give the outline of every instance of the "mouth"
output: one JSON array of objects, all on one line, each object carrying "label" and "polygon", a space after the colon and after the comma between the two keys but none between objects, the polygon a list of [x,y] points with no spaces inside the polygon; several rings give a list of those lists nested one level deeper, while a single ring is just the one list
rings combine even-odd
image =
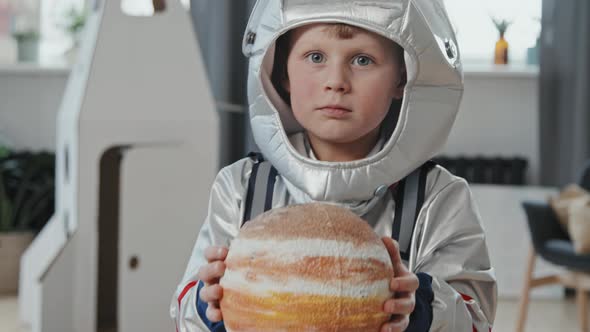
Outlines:
[{"label": "mouth", "polygon": [[318,110],[328,117],[339,118],[347,116],[348,114],[352,112],[351,110],[340,105],[328,105],[318,108]]}]

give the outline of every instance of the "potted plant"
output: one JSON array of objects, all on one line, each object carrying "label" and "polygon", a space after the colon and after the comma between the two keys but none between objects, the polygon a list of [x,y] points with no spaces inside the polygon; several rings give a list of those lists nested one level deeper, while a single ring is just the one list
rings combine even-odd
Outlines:
[{"label": "potted plant", "polygon": [[54,154],[43,152],[12,152],[4,148],[0,148],[0,293],[16,293],[18,286],[18,274],[21,255],[33,239],[53,214],[54,210]]},{"label": "potted plant", "polygon": [[38,59],[40,34],[39,29],[39,12],[37,6],[32,6],[25,2],[15,2],[14,13],[11,19],[11,34],[17,43],[18,57],[18,62],[36,62]]},{"label": "potted plant", "polygon": [[85,6],[81,8],[74,6],[72,6],[64,13],[62,22],[58,24],[58,27],[62,29],[70,38],[72,43],[70,47],[64,52],[64,56],[69,63],[73,63],[77,57],[78,50],[80,46],[86,21],[88,16],[88,12]]},{"label": "potted plant", "polygon": [[494,62],[496,64],[508,64],[509,59],[508,56],[509,43],[506,41],[505,36],[506,30],[513,23],[502,18],[502,20],[492,17],[492,20],[495,26],[499,33],[499,39],[496,43],[495,49]]},{"label": "potted plant", "polygon": [[32,31],[17,32],[13,32],[13,38],[17,41],[18,62],[35,62],[38,60],[39,38],[39,33],[31,30]]},{"label": "potted plant", "polygon": [[80,44],[85,24],[88,16],[88,12],[85,6],[81,8],[76,7],[72,6],[65,12],[64,17],[63,23],[60,24],[61,29],[62,29],[68,34],[72,41],[72,48],[78,48]]}]

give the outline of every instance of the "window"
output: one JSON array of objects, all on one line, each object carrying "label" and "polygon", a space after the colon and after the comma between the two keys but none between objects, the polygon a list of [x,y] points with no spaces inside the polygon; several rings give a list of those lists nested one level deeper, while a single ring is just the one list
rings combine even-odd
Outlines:
[{"label": "window", "polygon": [[[71,37],[64,31],[63,27],[68,11],[73,8],[82,9],[86,3],[88,8],[92,8],[96,0],[39,0],[41,3],[41,25],[42,41],[40,47],[40,56],[43,61],[52,63],[57,62],[62,62],[65,54],[72,45]],[[103,1],[121,1],[122,10],[129,15],[136,16],[151,16],[154,12],[152,0],[100,0]],[[187,9],[189,6],[189,0],[181,0],[181,2]],[[169,1],[179,1],[177,0],[166,0]]]},{"label": "window", "polygon": [[[455,29],[463,60],[467,64],[488,64],[493,62],[493,55],[495,44],[498,38],[498,33],[490,17],[492,16],[514,22],[508,29],[505,37],[510,44],[509,55],[511,64],[525,64],[527,49],[535,44],[540,31],[541,4],[542,0],[443,0]],[[49,59],[61,57],[71,46],[71,40],[59,25],[63,23],[65,14],[71,7],[81,8],[85,2],[92,3],[96,0],[41,0],[41,27],[42,35],[41,52],[42,58]],[[152,0],[122,0],[122,8],[127,14],[142,16],[153,14]],[[187,7],[190,0],[180,0]]]},{"label": "window", "polygon": [[[153,0],[122,0],[122,10],[127,14],[133,16],[152,16],[154,13],[154,9]],[[190,6],[190,0],[180,0],[181,4],[188,9]],[[167,1],[179,1],[177,0],[164,0]]]},{"label": "window", "polygon": [[63,61],[63,57],[72,45],[72,40],[63,27],[67,19],[66,16],[69,11],[74,8],[80,11],[84,6],[86,0],[41,0],[40,27],[41,34],[40,53],[40,61],[52,63]]},{"label": "window", "polygon": [[444,0],[450,18],[453,23],[464,63],[469,64],[486,64],[493,63],[493,57],[495,44],[499,37],[498,33],[490,17],[493,16],[499,19],[506,19],[514,23],[507,30],[505,37],[509,44],[509,60],[511,64],[526,64],[527,49],[534,46],[540,32],[540,24],[542,0]]}]

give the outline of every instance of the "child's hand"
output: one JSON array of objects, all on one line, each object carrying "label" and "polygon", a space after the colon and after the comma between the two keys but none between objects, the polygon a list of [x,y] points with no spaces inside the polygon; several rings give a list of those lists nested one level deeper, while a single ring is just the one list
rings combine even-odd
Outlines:
[{"label": "child's hand", "polygon": [[386,301],[384,305],[384,311],[393,315],[392,320],[384,324],[381,329],[381,332],[400,332],[405,330],[409,324],[409,318],[415,307],[415,293],[419,285],[419,281],[416,275],[408,271],[402,262],[399,250],[399,246],[397,242],[388,237],[383,237],[382,239],[386,247],[391,258],[394,271],[394,277],[391,281],[390,286],[391,291],[395,292],[394,297]]},{"label": "child's hand", "polygon": [[208,264],[201,267],[198,272],[197,278],[205,283],[205,285],[200,292],[200,299],[204,302],[208,302],[208,307],[206,311],[207,318],[212,322],[218,322],[222,320],[222,314],[219,306],[219,302],[223,295],[223,290],[219,283],[220,278],[224,275],[226,267],[224,261],[228,253],[228,248],[220,246],[211,246],[205,250],[204,255],[208,262]]}]

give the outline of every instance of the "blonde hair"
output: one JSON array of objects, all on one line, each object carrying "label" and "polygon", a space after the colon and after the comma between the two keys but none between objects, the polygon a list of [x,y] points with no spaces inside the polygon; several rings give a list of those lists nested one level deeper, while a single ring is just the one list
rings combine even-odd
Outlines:
[{"label": "blonde hair", "polygon": [[335,37],[341,39],[350,39],[354,37],[357,32],[361,31],[361,29],[360,28],[345,24],[339,23],[335,24],[332,24],[328,25],[325,29],[325,31],[327,31],[331,37]]}]

